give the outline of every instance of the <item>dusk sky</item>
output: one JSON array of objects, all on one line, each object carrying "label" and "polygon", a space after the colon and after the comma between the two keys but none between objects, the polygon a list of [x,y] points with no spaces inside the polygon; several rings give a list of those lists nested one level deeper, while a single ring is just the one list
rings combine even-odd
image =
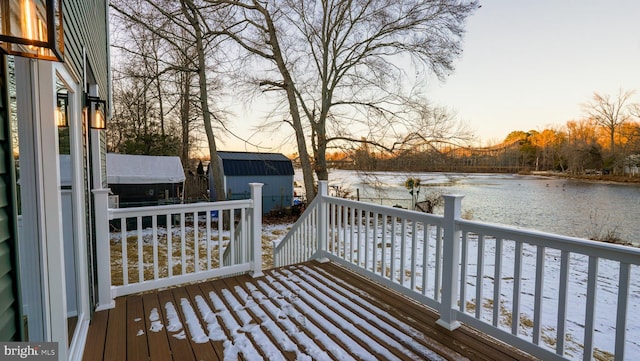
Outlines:
[{"label": "dusk sky", "polygon": [[[582,106],[595,93],[617,95],[620,90],[638,90],[631,100],[640,103],[640,0],[574,0],[538,0],[534,1],[498,0],[481,1],[482,7],[468,19],[462,55],[456,62],[456,71],[442,83],[432,78],[425,95],[434,104],[450,107],[476,134],[478,145],[500,142],[512,130],[541,130],[549,126],[563,126],[567,121],[580,119],[584,114]],[[282,151],[286,153],[295,148],[290,137],[288,146],[278,147],[282,133],[262,138],[263,134],[255,136],[251,140],[269,148],[260,151]],[[246,146],[230,139],[223,147],[227,149],[255,151],[255,147]],[[246,122],[234,122],[233,130],[246,136]]]},{"label": "dusk sky", "polygon": [[463,56],[457,63],[456,72],[443,83],[431,85],[427,96],[437,103],[453,107],[461,120],[466,121],[480,139],[501,141],[512,130],[541,130],[550,125],[562,126],[569,120],[581,118],[584,114],[582,106],[595,93],[617,95],[620,90],[637,90],[632,102],[640,102],[640,0],[611,1],[597,0],[575,1],[540,0],[532,1],[493,0],[481,2],[482,6],[468,21]]}]

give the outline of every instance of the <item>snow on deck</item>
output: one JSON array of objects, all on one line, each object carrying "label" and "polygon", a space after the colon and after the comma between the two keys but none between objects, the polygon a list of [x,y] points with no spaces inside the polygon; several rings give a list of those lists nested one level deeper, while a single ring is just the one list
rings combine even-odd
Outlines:
[{"label": "snow on deck", "polygon": [[172,360],[207,359],[244,360],[409,360],[528,359],[516,351],[475,337],[482,337],[462,328],[451,333],[434,325],[436,319],[433,313],[410,301],[394,294],[332,264],[319,264],[314,262],[266,271],[265,276],[255,279],[245,276],[224,279],[141,295],[118,298],[116,309],[97,313],[89,332],[85,359]]}]

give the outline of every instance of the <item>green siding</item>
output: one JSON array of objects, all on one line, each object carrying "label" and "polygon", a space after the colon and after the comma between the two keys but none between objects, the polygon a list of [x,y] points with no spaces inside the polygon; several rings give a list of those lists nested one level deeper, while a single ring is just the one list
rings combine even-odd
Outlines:
[{"label": "green siding", "polygon": [[4,56],[0,54],[0,341],[16,341],[21,339],[20,322],[20,316],[16,257],[15,220],[13,216],[15,212],[13,192],[14,180],[11,164],[11,141],[9,135],[8,96],[8,80],[6,60]]},{"label": "green siding", "polygon": [[[96,79],[86,79],[90,82],[94,82],[98,85],[102,99],[109,100],[107,96],[109,88],[108,63],[108,37],[107,0],[70,0],[63,2],[63,24],[65,32],[64,40],[65,62],[69,64],[75,73],[81,76],[83,68],[83,48],[86,53],[87,61]],[[91,72],[88,72],[89,77]]]}]

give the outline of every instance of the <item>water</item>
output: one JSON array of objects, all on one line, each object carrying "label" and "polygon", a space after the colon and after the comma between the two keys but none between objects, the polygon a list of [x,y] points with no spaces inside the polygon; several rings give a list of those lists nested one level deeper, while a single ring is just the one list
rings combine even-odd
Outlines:
[{"label": "water", "polygon": [[[399,205],[409,209],[412,198],[403,184],[408,177],[420,178],[422,185],[419,199],[424,201],[426,193],[463,194],[462,215],[474,220],[515,226],[582,238],[602,237],[612,232],[625,241],[640,245],[640,185],[602,183],[529,175],[437,173],[374,172],[366,173],[343,170],[331,170],[329,178],[330,194],[338,189],[351,191],[350,197],[356,197],[358,188],[361,200],[384,205]],[[436,209],[435,213],[442,214],[442,209]]]}]

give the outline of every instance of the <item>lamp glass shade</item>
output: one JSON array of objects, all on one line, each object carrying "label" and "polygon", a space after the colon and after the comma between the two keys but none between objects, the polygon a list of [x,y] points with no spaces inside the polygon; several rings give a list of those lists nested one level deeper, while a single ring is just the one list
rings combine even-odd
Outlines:
[{"label": "lamp glass shade", "polygon": [[63,61],[63,29],[61,0],[1,0],[0,5],[0,49],[7,54],[11,55],[57,61]]},{"label": "lamp glass shade", "polygon": [[94,109],[91,113],[90,124],[91,129],[106,129],[106,119],[104,113],[104,103],[100,102],[96,102]]}]

